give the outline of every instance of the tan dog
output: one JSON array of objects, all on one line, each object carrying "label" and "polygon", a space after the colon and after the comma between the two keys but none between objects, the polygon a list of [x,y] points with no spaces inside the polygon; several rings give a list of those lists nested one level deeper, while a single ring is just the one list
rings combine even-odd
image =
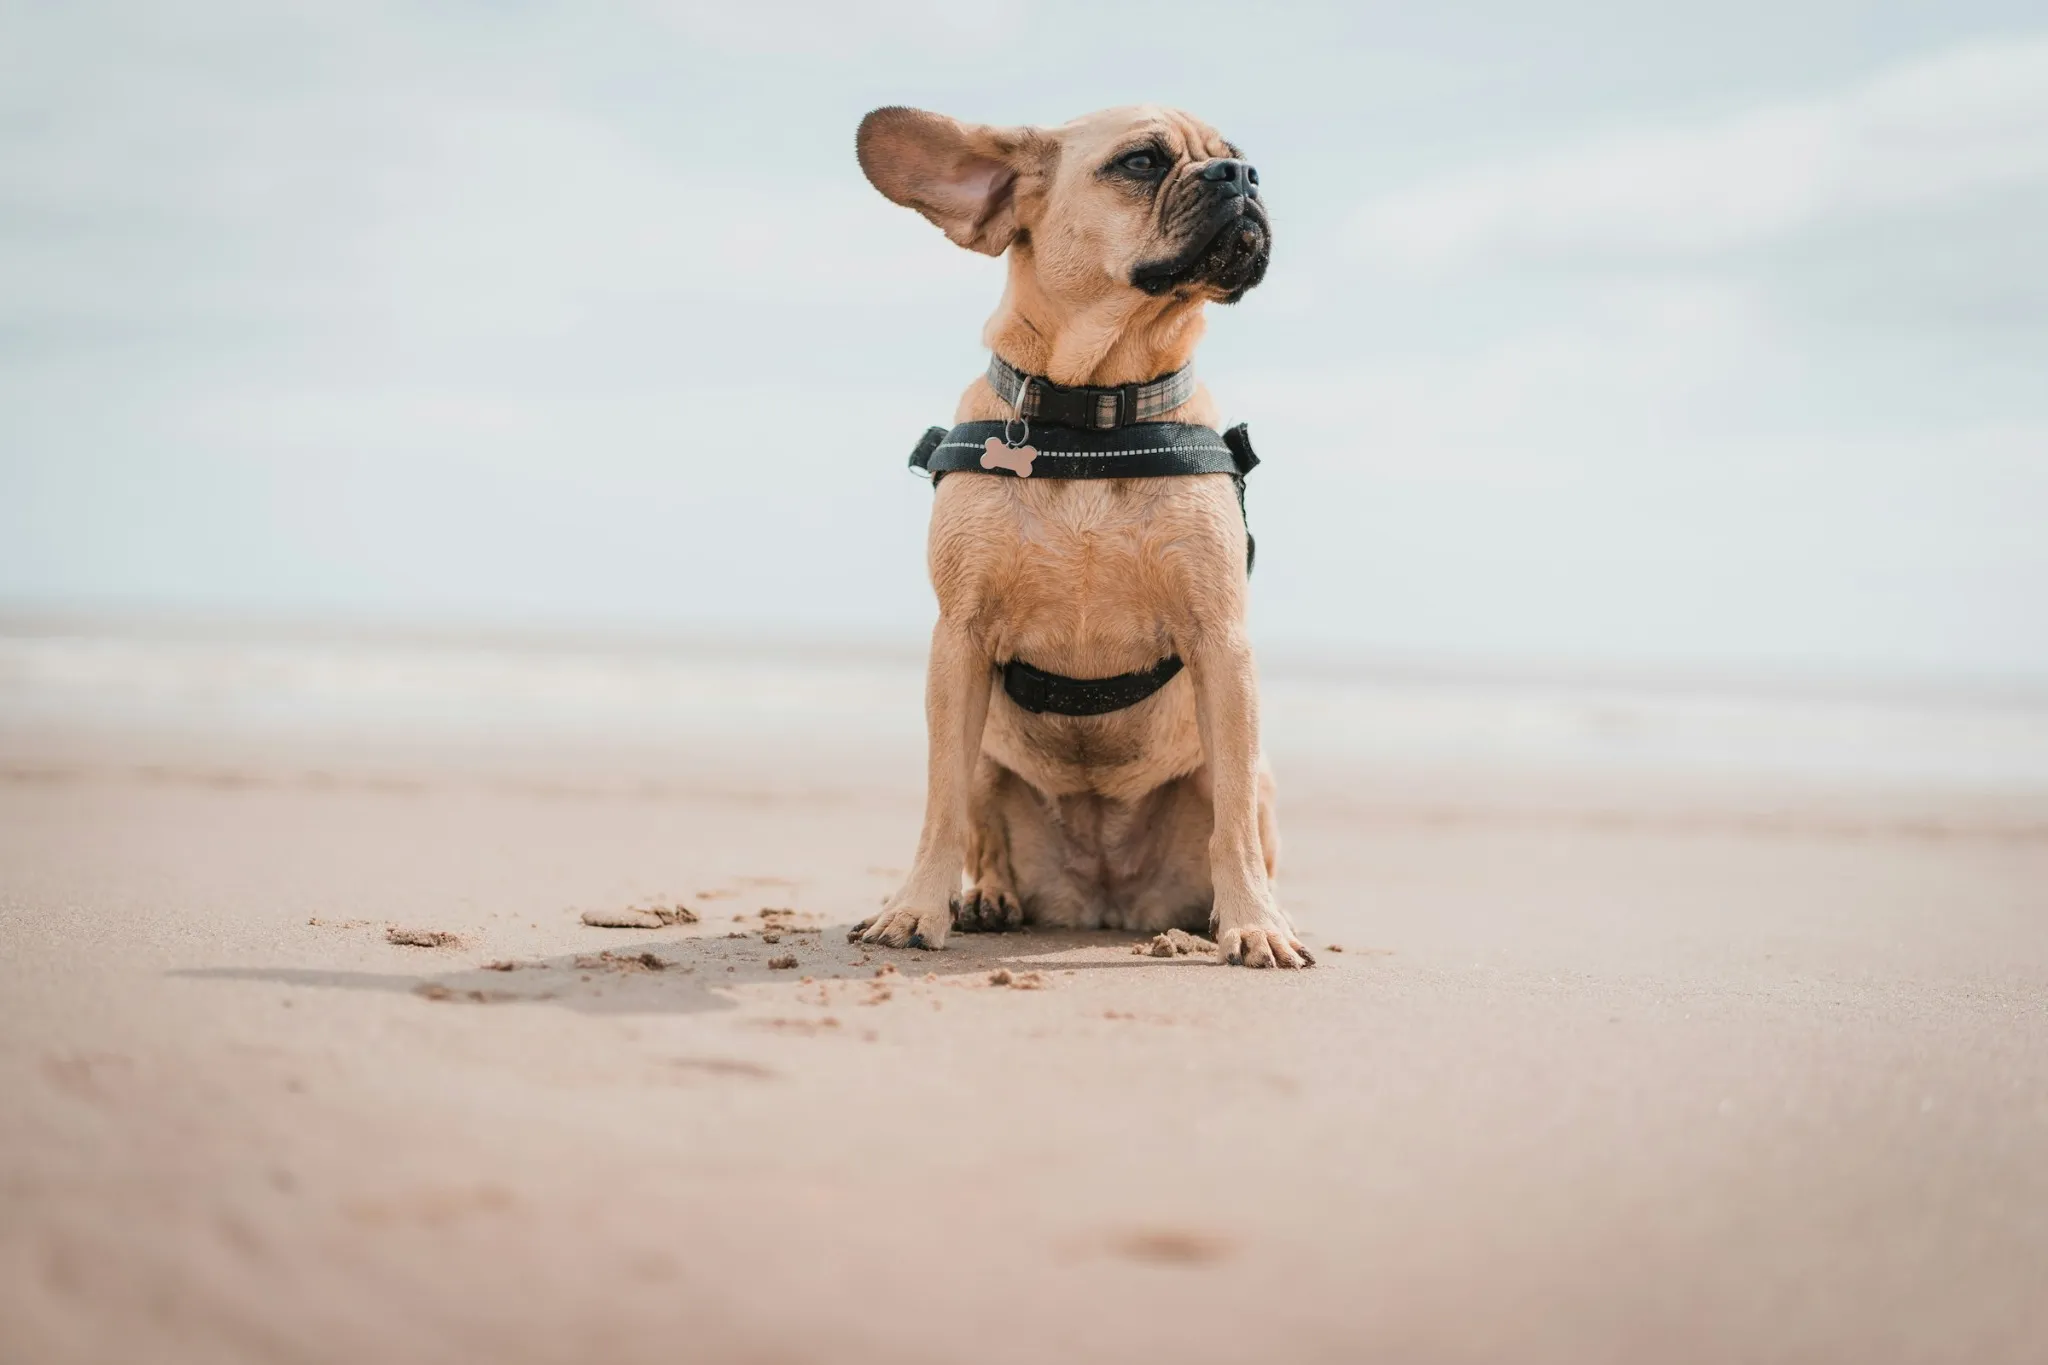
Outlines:
[{"label": "tan dog", "polygon": [[[1245,628],[1247,540],[1233,484],[1227,474],[1070,481],[963,474],[946,477],[936,490],[928,557],[940,610],[928,664],[928,805],[913,869],[883,910],[854,931],[864,942],[940,949],[955,923],[964,931],[1047,925],[1135,930],[1210,929],[1228,960],[1261,967],[1312,964],[1271,890],[1277,852],[1272,783],[1260,756],[1257,678]],[[1011,365],[1063,385],[1123,385],[1151,380],[1187,364],[1203,332],[1208,301],[1234,302],[1262,278],[1271,237],[1256,191],[1228,192],[1222,177],[1257,178],[1214,129],[1179,111],[1147,107],[1103,111],[1058,128],[993,128],[899,107],[864,118],[856,142],[863,172],[888,199],[921,212],[960,246],[1009,258],[1008,286],[983,340]],[[1146,669],[1177,653],[1187,668],[1152,697],[1120,711],[1088,718],[1025,712],[999,689],[996,666],[1011,659],[1084,680]],[[1010,404],[981,378],[962,395],[955,422],[1010,418]],[[1160,420],[1221,426],[1207,388]]]}]

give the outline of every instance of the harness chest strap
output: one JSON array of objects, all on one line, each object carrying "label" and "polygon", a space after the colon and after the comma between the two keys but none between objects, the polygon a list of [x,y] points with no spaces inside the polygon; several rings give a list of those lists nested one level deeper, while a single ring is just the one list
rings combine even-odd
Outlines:
[{"label": "harness chest strap", "polygon": [[[1245,518],[1245,477],[1259,462],[1244,423],[1223,432],[1194,424],[1151,422],[1093,431],[1041,427],[1032,432],[1033,457],[1026,461],[1027,477],[1058,479],[1148,478],[1220,473],[1231,476]],[[1151,696],[1182,670],[1183,662],[1176,654],[1147,670],[1097,679],[1073,679],[1046,672],[1016,659],[1001,665],[1006,695],[1025,711],[1076,716],[1100,715],[1128,707]],[[997,420],[929,428],[910,455],[909,466],[928,473],[934,485],[947,473],[973,473],[998,477],[1021,477],[1010,465],[984,461],[1006,440],[1006,423]],[[1252,570],[1256,549],[1246,518],[1248,575]]]},{"label": "harness chest strap", "polygon": [[[1219,473],[1231,475],[1247,530],[1247,574],[1252,571],[1256,549],[1245,509],[1245,476],[1260,463],[1244,423],[1219,433],[1210,427],[1179,423],[1141,423],[1109,432],[1085,432],[1046,427],[1033,432],[1029,477],[1051,479],[1147,478]],[[928,473],[934,485],[947,473],[974,473],[1002,477],[1020,477],[1012,467],[986,462],[990,439],[1002,442],[1007,424],[998,420],[929,428],[909,456],[909,467]]]}]

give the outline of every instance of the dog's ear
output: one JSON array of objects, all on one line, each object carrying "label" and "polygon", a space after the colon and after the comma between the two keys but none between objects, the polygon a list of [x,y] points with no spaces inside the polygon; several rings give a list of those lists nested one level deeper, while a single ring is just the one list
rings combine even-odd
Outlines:
[{"label": "dog's ear", "polygon": [[1019,201],[1020,180],[1035,179],[1047,169],[1057,147],[1050,135],[1032,128],[1002,128],[967,124],[943,115],[902,107],[872,110],[862,121],[857,136],[857,158],[869,181],[889,200],[922,213],[957,244],[993,256],[1001,255],[1022,228]]}]

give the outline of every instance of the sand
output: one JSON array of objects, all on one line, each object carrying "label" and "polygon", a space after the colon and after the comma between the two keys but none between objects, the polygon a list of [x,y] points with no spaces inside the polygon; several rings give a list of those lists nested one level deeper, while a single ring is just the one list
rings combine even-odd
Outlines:
[{"label": "sand", "polygon": [[[957,938],[943,954],[862,950],[842,938],[890,886],[916,835],[918,757],[885,731],[866,753],[804,745],[628,751],[604,741],[457,749],[387,732],[377,746],[298,725],[257,730],[42,717],[0,731],[0,1355],[10,1361],[1616,1361],[2038,1361],[2048,1328],[2048,786],[1788,785],[1777,776],[1598,774],[1283,761],[1284,891],[1319,962],[1306,973],[1250,972],[1113,933]],[[584,922],[653,904],[695,912],[611,929]],[[453,940],[408,947],[390,929]]]}]

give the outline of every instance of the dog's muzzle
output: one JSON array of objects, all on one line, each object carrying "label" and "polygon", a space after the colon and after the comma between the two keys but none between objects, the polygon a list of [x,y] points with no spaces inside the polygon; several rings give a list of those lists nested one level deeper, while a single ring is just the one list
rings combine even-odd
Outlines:
[{"label": "dog's muzzle", "polygon": [[1197,226],[1187,235],[1188,247],[1169,259],[1141,264],[1133,273],[1132,284],[1154,297],[1174,289],[1200,283],[1222,291],[1222,302],[1233,303],[1262,281],[1270,260],[1271,222],[1259,196],[1258,173],[1247,161],[1224,157],[1207,163],[1194,173],[1201,204]]}]

